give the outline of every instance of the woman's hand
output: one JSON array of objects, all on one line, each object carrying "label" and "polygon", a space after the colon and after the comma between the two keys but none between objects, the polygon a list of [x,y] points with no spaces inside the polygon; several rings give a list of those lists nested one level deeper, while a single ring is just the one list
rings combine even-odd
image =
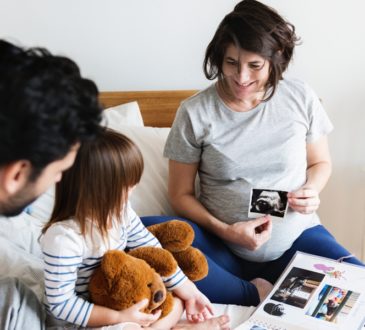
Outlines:
[{"label": "woman's hand", "polygon": [[210,318],[213,314],[213,307],[210,301],[204,294],[200,292],[192,281],[186,280],[183,284],[174,290],[173,291],[178,297],[184,301],[186,312],[186,316],[188,321],[193,322],[198,322],[206,320]]},{"label": "woman's hand", "polygon": [[223,238],[228,241],[242,246],[250,250],[255,250],[262,246],[266,242],[270,239],[272,230],[272,221],[270,216],[266,214],[266,216],[246,221],[237,222],[233,224],[228,226],[224,234]]},{"label": "woman's hand", "polygon": [[290,207],[294,210],[300,213],[304,214],[308,214],[312,213],[317,210],[320,204],[320,200],[318,191],[312,187],[303,186],[298,190],[293,192],[289,192],[287,196],[288,196],[288,202]]}]

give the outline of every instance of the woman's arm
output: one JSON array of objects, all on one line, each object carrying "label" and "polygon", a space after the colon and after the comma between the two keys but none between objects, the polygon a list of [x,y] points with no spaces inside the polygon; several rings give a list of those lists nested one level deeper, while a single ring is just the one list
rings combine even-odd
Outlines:
[{"label": "woman's arm", "polygon": [[324,188],[331,174],[332,168],[331,158],[330,155],[327,136],[324,136],[314,143],[307,144],[307,180],[305,186],[315,188],[319,193]]},{"label": "woman's arm", "polygon": [[242,222],[238,222],[232,225],[227,224],[213,216],[195,197],[195,180],[198,168],[198,163],[190,164],[182,163],[171,160],[169,162],[169,182],[168,189],[170,201],[172,206],[177,213],[182,216],[192,220],[201,226],[212,232],[223,239],[243,246],[249,249],[254,250],[258,248],[270,238],[272,225],[270,217],[262,217],[252,220]]},{"label": "woman's arm", "polygon": [[294,192],[290,192],[288,195],[289,206],[298,212],[306,214],[311,213],[317,210],[320,203],[319,194],[326,184],[331,174],[332,168],[331,159],[328,144],[327,136],[324,136],[315,142],[307,144],[307,179],[305,184],[301,188]]},{"label": "woman's arm", "polygon": [[188,164],[170,160],[169,163],[169,173],[168,192],[171,204],[175,211],[182,216],[193,220],[198,224],[219,236],[225,231],[227,230],[228,225],[218,219],[208,212],[204,206],[195,198],[195,183],[198,167],[198,163]]}]

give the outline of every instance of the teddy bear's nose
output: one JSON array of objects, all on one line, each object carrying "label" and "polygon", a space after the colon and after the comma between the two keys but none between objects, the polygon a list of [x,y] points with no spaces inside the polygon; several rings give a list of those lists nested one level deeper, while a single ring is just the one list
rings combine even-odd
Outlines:
[{"label": "teddy bear's nose", "polygon": [[158,291],[154,294],[153,301],[157,303],[159,302],[163,299],[163,295],[164,296],[162,291],[160,290]]}]

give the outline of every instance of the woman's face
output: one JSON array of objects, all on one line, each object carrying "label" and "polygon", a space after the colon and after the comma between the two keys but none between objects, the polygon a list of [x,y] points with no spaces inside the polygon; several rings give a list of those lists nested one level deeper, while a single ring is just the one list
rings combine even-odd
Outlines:
[{"label": "woman's face", "polygon": [[270,67],[269,61],[257,54],[236,47],[235,45],[231,44],[227,49],[223,61],[222,69],[225,81],[233,98],[240,100],[249,100],[257,98],[258,94],[265,92],[265,87],[268,80],[269,79]]}]

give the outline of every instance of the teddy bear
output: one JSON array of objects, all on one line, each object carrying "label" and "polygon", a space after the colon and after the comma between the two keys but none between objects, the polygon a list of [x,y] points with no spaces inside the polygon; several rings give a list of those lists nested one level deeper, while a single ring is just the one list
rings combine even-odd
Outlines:
[{"label": "teddy bear", "polygon": [[[123,310],[146,298],[148,299],[148,305],[144,308],[143,312],[148,313],[154,313],[157,309],[162,309],[161,318],[165,316],[172,310],[173,302],[173,297],[166,289],[162,280],[161,276],[170,276],[176,271],[177,264],[172,255],[166,250],[154,247],[142,247],[129,252],[114,250],[107,251],[104,255],[100,266],[94,273],[91,278],[89,285],[89,289],[91,301],[99,305],[118,310]],[[152,261],[157,261],[156,264]]]},{"label": "teddy bear", "polygon": [[89,290],[91,299],[95,304],[118,310],[123,310],[144,299],[148,298],[148,304],[142,312],[153,313],[161,308],[161,319],[173,309],[173,295],[167,291],[162,280],[161,276],[166,277],[171,276],[179,266],[190,280],[196,281],[205,277],[208,273],[208,265],[205,256],[197,249],[191,246],[194,238],[194,231],[188,223],[178,220],[171,220],[166,222],[147,227],[160,241],[162,248],[154,247],[143,247],[134,249],[127,252],[116,250],[107,251],[102,259],[100,267],[96,269],[89,283]]},{"label": "teddy bear", "polygon": [[188,278],[193,281],[198,281],[204,278],[208,273],[208,263],[203,253],[198,249],[191,246],[195,236],[193,228],[186,222],[179,220],[171,220],[158,224],[152,225],[147,227],[150,232],[159,240],[163,248],[171,252],[180,267]]}]

